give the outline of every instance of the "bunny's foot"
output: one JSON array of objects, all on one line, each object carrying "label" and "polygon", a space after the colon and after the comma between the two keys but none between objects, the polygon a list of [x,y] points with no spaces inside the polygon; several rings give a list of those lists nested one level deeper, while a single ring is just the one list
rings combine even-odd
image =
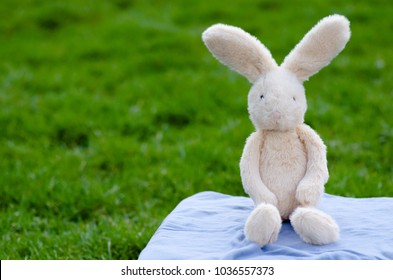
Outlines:
[{"label": "bunny's foot", "polygon": [[317,209],[309,207],[299,207],[294,211],[290,217],[291,223],[295,231],[305,242],[310,243],[316,245],[323,245],[327,244],[332,243],[338,240],[339,236],[339,228],[335,221],[328,215]]},{"label": "bunny's foot", "polygon": [[245,227],[245,234],[247,239],[256,243],[262,247],[267,244],[273,242],[277,240],[278,234],[281,228],[281,218],[279,212],[275,206],[268,204],[260,204],[255,208],[249,216],[246,222]]}]

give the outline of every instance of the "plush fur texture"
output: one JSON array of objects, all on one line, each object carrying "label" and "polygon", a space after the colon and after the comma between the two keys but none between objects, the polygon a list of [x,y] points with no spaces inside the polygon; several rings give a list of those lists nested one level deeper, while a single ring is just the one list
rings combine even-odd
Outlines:
[{"label": "plush fur texture", "polygon": [[213,25],[204,32],[202,36],[207,47],[218,60],[247,78],[253,84],[248,95],[248,109],[250,118],[256,129],[247,139],[240,162],[241,179],[245,190],[253,200],[256,206],[245,223],[245,233],[247,238],[263,246],[276,240],[281,227],[281,221],[289,219],[295,230],[305,242],[321,245],[336,241],[339,236],[339,228],[332,218],[315,208],[324,192],[324,185],[329,178],[326,156],[326,148],[322,140],[316,132],[304,123],[304,116],[307,106],[303,82],[328,64],[345,46],[350,36],[349,22],[344,16],[332,15],[323,19],[307,33],[297,46],[293,49],[280,66],[275,62],[267,48],[254,37],[237,27],[220,24]]}]

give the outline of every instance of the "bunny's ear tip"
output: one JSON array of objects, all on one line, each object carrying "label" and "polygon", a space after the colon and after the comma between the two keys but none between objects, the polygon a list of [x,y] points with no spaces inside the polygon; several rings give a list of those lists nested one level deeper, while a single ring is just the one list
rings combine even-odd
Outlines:
[{"label": "bunny's ear tip", "polygon": [[337,22],[340,22],[341,23],[349,26],[349,22],[350,23],[348,19],[344,16],[339,14],[335,14],[325,17],[325,19]]},{"label": "bunny's ear tip", "polygon": [[345,16],[337,14],[335,14],[326,17],[320,21],[327,21],[331,24],[336,26],[337,30],[340,30],[349,34],[350,36],[350,22]]},{"label": "bunny's ear tip", "polygon": [[340,22],[344,23],[349,24],[349,20],[344,16],[339,14],[335,14],[328,16],[321,20],[328,20],[333,21]]},{"label": "bunny's ear tip", "polygon": [[214,24],[209,27],[202,33],[202,37],[207,36],[214,33],[219,32],[226,29],[231,28],[231,27],[225,24],[221,23],[217,23],[215,24]]},{"label": "bunny's ear tip", "polygon": [[332,31],[338,33],[337,36],[336,40],[340,41],[341,38],[343,44],[345,45],[349,39],[351,35],[350,26],[350,22],[345,16],[337,14],[333,14],[335,15],[331,15],[324,18],[319,22],[323,24],[323,25],[330,26]]},{"label": "bunny's ear tip", "polygon": [[211,44],[214,44],[215,40],[218,40],[229,26],[226,25],[221,23],[217,23],[207,28],[202,34],[202,40],[210,50]]},{"label": "bunny's ear tip", "polygon": [[202,34],[202,40],[206,43],[210,40],[214,40],[215,38],[220,37],[224,34],[226,33],[237,32],[241,29],[239,28],[221,23],[217,23],[207,28]]},{"label": "bunny's ear tip", "polygon": [[322,19],[323,20],[329,21],[327,25],[330,25],[334,33],[335,32],[336,32],[335,41],[336,39],[338,45],[341,45],[341,49],[343,49],[349,40],[351,36],[350,26],[350,22],[345,16],[337,14],[335,14]]}]

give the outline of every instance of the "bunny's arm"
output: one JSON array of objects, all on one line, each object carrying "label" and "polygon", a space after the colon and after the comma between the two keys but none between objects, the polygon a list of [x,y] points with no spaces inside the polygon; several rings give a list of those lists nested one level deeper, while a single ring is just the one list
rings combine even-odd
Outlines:
[{"label": "bunny's arm", "polygon": [[318,134],[306,124],[303,124],[297,127],[297,133],[300,139],[303,143],[307,154],[307,166],[306,173],[302,180],[299,183],[296,193],[296,197],[299,203],[303,206],[315,206],[319,201],[324,191],[324,185],[327,181],[329,176],[327,165],[326,152],[326,147]]},{"label": "bunny's arm", "polygon": [[248,138],[246,142],[240,162],[240,166],[241,176],[242,181],[245,192],[250,196],[256,205],[263,203],[277,205],[277,199],[275,195],[264,185],[260,176],[259,166],[261,151],[261,147],[263,143],[263,132],[258,131],[251,134]]}]

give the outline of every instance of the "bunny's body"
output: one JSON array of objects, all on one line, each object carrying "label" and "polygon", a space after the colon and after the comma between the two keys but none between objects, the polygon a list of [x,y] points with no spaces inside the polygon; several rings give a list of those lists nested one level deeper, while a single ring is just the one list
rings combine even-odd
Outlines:
[{"label": "bunny's body", "polygon": [[255,208],[248,218],[245,227],[246,238],[263,246],[276,240],[283,220],[289,219],[295,230],[305,242],[316,244],[326,244],[336,241],[339,235],[339,228],[331,217],[315,208],[324,192],[324,185],[328,179],[326,148],[318,134],[303,122],[307,106],[303,82],[329,63],[344,47],[350,36],[348,20],[342,16],[335,15],[324,18],[311,30],[286,58],[280,66],[275,62],[267,48],[255,38],[239,28],[220,24],[214,25],[206,30],[203,35],[204,42],[218,60],[246,77],[253,85],[248,96],[248,109],[250,118],[256,129],[248,138],[241,157],[240,166],[243,187],[255,203]]},{"label": "bunny's body", "polygon": [[[299,205],[296,199],[296,190],[299,183],[306,173],[307,157],[305,149],[299,138],[295,131],[287,132],[263,131],[265,132],[256,132],[250,136],[257,144],[260,148],[259,155],[260,153],[259,168],[259,174],[260,178],[267,188],[277,199],[270,202],[277,207],[281,217],[284,220],[288,220],[290,215]],[[265,202],[263,198],[257,199],[258,195],[253,195],[256,205]],[[242,167],[243,172],[246,168],[247,163],[243,162],[250,160],[247,158],[243,158]],[[252,194],[252,189],[247,191]]]}]

